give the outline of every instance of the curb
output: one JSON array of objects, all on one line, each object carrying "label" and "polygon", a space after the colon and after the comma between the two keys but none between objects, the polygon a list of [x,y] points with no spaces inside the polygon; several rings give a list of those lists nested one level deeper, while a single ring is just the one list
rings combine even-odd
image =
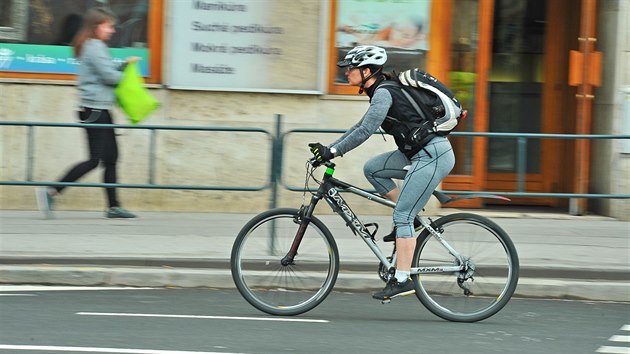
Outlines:
[{"label": "curb", "polygon": [[[156,267],[111,266],[93,265],[53,265],[49,264],[9,265],[0,265],[0,284],[13,285],[21,284],[90,286],[171,287],[191,288],[196,287],[234,289],[230,269],[198,268],[176,268],[168,266]],[[598,301],[630,302],[630,281],[626,280],[562,279],[521,277],[514,297],[557,299],[576,299]],[[375,273],[358,273],[342,269],[335,286],[335,290],[365,292],[382,289],[383,284]]]},{"label": "curb", "polygon": [[[0,257],[0,269],[5,266],[15,265],[30,266],[48,265],[78,267],[100,267],[105,268],[120,267],[125,268],[142,267],[165,268],[179,268],[215,270],[230,270],[230,260],[221,258],[184,258],[120,257],[93,257],[89,258],[73,257]],[[570,267],[537,267],[520,265],[519,274],[521,278],[591,280],[606,281],[630,281],[630,269],[607,268],[607,270]],[[378,260],[369,261],[344,261],[340,263],[340,272],[348,272],[369,274],[376,273]]]}]

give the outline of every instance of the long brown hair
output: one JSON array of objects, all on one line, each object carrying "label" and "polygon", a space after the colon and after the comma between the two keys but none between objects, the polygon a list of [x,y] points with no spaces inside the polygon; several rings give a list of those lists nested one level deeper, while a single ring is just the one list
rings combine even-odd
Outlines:
[{"label": "long brown hair", "polygon": [[74,55],[77,59],[81,54],[82,48],[85,41],[91,38],[96,38],[95,30],[99,25],[108,21],[115,21],[115,14],[109,9],[102,7],[96,7],[88,10],[84,16],[81,28],[74,37],[71,43],[74,49]]}]

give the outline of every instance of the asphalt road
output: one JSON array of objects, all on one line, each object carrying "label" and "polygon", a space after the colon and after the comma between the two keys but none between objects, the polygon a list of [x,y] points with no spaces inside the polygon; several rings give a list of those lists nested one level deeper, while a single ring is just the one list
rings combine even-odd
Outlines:
[{"label": "asphalt road", "polygon": [[287,318],[271,317],[253,308],[234,290],[192,289],[150,289],[55,291],[34,291],[27,288],[11,291],[0,287],[0,353],[30,354],[83,352],[92,353],[184,354],[203,353],[457,353],[596,353],[630,353],[630,344],[626,336],[630,334],[630,303],[514,299],[497,315],[482,322],[471,324],[453,323],[442,320],[427,311],[414,296],[397,299],[387,306],[371,299],[368,293],[346,293],[334,292],[317,308],[303,315]]}]

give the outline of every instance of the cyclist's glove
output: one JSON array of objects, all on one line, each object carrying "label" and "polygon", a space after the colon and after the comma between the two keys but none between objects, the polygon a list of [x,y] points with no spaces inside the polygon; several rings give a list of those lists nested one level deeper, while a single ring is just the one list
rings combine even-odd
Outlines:
[{"label": "cyclist's glove", "polygon": [[334,158],[334,156],[330,148],[319,143],[311,143],[307,145],[309,145],[311,153],[313,154],[317,162],[321,162],[320,163],[328,161]]}]

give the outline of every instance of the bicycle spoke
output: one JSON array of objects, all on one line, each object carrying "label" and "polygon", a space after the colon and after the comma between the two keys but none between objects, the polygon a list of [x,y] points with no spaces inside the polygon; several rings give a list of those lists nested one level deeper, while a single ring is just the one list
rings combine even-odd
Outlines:
[{"label": "bicycle spoke", "polygon": [[293,315],[308,311],[321,302],[332,289],[338,272],[338,257],[335,244],[327,229],[318,221],[312,222],[306,230],[292,264],[282,265],[281,261],[286,255],[294,239],[300,225],[294,222],[298,210],[290,209],[281,209],[263,214],[244,227],[234,244],[232,258],[232,267],[233,277],[240,292],[252,305],[268,313],[280,315]]},{"label": "bicycle spoke", "polygon": [[[463,261],[462,270],[454,273],[430,273],[417,275],[417,280],[420,290],[417,295],[426,307],[439,316],[454,321],[477,321],[493,315],[503,307],[514,291],[518,275],[518,259],[513,246],[503,231],[488,220],[471,214],[462,214],[466,217],[448,216],[437,221],[443,230],[441,237],[454,249],[459,253]],[[437,239],[431,236],[425,237],[420,236],[414,261],[418,267],[432,267],[462,265]]]}]

